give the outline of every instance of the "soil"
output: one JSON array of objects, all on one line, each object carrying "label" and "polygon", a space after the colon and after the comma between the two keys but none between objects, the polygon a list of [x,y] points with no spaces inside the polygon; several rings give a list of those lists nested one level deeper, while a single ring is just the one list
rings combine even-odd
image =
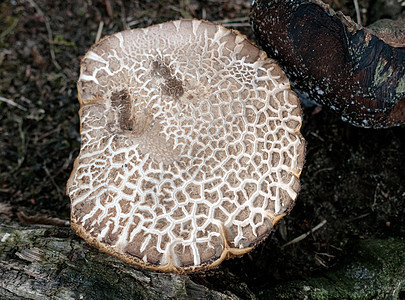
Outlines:
[{"label": "soil", "polygon": [[[80,148],[79,122],[76,83],[79,76],[80,59],[96,40],[98,31],[104,36],[126,29],[140,27],[180,18],[204,18],[238,30],[254,41],[254,37],[249,24],[250,1],[240,0],[159,0],[125,1],[78,0],[70,1],[10,0],[0,2],[0,206],[7,204],[12,206],[11,213],[3,223],[24,223],[16,216],[22,213],[28,216],[38,215],[69,220],[70,202],[65,193],[65,185]],[[217,270],[190,276],[195,281],[211,288],[221,290],[215,275],[226,269],[236,277],[228,280],[241,283],[237,288],[241,297],[245,297],[245,287],[257,294],[261,290],[288,280],[316,276],[337,265],[351,256],[357,241],[364,239],[399,237],[405,237],[404,199],[405,195],[405,126],[380,130],[358,128],[344,122],[325,107],[304,107],[302,132],[307,142],[306,164],[301,176],[302,189],[290,215],[282,220],[277,231],[250,253],[240,258],[225,261]],[[362,23],[366,25],[382,17],[395,18],[404,13],[404,1],[363,1],[359,0]],[[353,1],[328,1],[336,8],[355,18]],[[286,243],[308,232],[308,236],[291,244]],[[318,229],[310,233],[318,225]]]}]

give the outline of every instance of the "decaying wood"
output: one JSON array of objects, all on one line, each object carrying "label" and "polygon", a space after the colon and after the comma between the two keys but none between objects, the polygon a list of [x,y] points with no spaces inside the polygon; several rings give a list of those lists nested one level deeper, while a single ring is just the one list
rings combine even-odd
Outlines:
[{"label": "decaying wood", "polygon": [[67,227],[38,226],[26,227],[3,225],[0,219],[0,299],[155,299],[347,299],[353,296],[357,299],[400,299],[404,294],[405,278],[405,253],[402,240],[394,238],[384,239],[373,239],[361,241],[357,244],[355,254],[334,268],[318,276],[275,283],[263,290],[253,291],[238,277],[222,266],[217,269],[190,275],[183,275],[153,272],[129,265],[111,256],[100,252],[86,244]]},{"label": "decaying wood", "polygon": [[200,299],[236,299],[240,298],[228,291],[224,292],[215,291],[194,282],[186,275],[166,274],[149,271],[130,266],[87,245],[68,228],[44,226],[27,227],[23,228],[0,225],[0,299],[128,299],[185,299],[189,298]]}]

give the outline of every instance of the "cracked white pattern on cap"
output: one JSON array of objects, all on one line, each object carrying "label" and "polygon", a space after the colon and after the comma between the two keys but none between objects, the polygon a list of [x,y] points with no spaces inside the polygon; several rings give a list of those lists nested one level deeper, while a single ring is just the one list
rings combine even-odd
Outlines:
[{"label": "cracked white pattern on cap", "polygon": [[88,51],[81,63],[81,74],[78,82],[81,128],[81,150],[67,185],[67,193],[71,199],[71,227],[90,244],[127,262],[157,270],[179,272],[199,270],[217,265],[226,258],[246,253],[268,236],[276,222],[291,209],[299,189],[299,177],[303,166],[305,142],[300,133],[301,113],[298,99],[290,89],[288,80],[278,65],[239,33],[206,21],[182,20],[119,33],[105,38]]}]

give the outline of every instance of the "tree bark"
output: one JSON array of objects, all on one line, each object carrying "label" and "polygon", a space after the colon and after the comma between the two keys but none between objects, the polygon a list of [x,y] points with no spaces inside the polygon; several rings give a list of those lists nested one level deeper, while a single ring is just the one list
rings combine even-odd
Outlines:
[{"label": "tree bark", "polygon": [[194,283],[187,275],[167,274],[152,272],[128,265],[87,245],[68,228],[45,226],[37,226],[30,228],[21,228],[0,225],[0,299],[184,299],[188,298],[199,299],[239,299],[230,291],[220,292],[209,289],[203,285]]},{"label": "tree bark", "polygon": [[391,238],[382,240],[372,239],[359,242],[354,256],[349,258],[339,266],[327,272],[311,278],[279,283],[272,287],[253,293],[244,282],[239,282],[234,275],[225,268],[189,275],[165,274],[146,270],[131,266],[113,257],[100,252],[86,244],[67,227],[41,226],[24,227],[0,225],[0,299],[214,299],[334,299],[338,298],[371,299],[398,299],[404,295],[405,283],[405,257],[404,242],[400,239]]}]

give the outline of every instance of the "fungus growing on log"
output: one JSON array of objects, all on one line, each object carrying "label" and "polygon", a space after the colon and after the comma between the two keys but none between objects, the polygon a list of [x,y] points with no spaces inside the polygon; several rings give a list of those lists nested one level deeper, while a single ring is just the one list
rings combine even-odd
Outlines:
[{"label": "fungus growing on log", "polygon": [[327,106],[336,111],[342,118],[357,126],[377,128],[395,126],[405,123],[405,21],[382,21],[365,29],[340,12],[336,13],[320,0],[277,1],[255,0],[251,12],[251,22],[258,42],[269,55],[280,62],[289,77],[293,89],[303,97]]},{"label": "fungus growing on log", "polygon": [[277,221],[291,210],[299,190],[299,177],[303,166],[305,142],[300,132],[301,112],[298,97],[290,89],[289,81],[276,63],[239,33],[206,21],[183,20],[118,33],[103,39],[89,50],[82,60],[78,89],[81,129],[81,149],[67,184],[67,193],[71,200],[71,227],[90,244],[129,263],[156,270],[171,272],[188,272],[214,267],[227,258],[246,253],[268,236]]}]

